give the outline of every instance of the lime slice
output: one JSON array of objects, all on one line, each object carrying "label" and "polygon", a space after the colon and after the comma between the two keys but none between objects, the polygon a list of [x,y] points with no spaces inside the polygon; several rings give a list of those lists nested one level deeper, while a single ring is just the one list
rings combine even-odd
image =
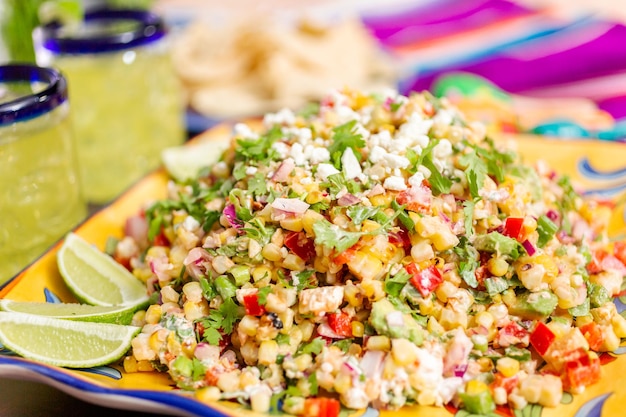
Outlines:
[{"label": "lime slice", "polygon": [[85,304],[69,303],[56,303],[36,302],[18,301],[3,299],[0,302],[0,310],[10,312],[19,312],[62,319],[95,322],[127,325],[131,323],[133,316],[138,306],[97,306]]},{"label": "lime slice", "polygon": [[187,146],[170,147],[163,150],[161,154],[161,158],[166,170],[172,178],[179,182],[183,182],[187,180],[196,178],[201,169],[209,166],[218,161],[219,157],[228,146],[228,141],[210,141],[204,143],[185,145]]},{"label": "lime slice", "polygon": [[148,298],[146,286],[126,269],[112,258],[74,233],[68,233],[57,255],[57,262],[59,270],[66,284],[79,301],[92,305],[107,306],[136,306],[140,307],[148,303]]},{"label": "lime slice", "polygon": [[7,348],[23,357],[52,365],[73,368],[85,368],[109,364],[121,358],[130,348],[133,337],[140,331],[139,327],[65,320],[15,312],[0,312],[0,342]]}]

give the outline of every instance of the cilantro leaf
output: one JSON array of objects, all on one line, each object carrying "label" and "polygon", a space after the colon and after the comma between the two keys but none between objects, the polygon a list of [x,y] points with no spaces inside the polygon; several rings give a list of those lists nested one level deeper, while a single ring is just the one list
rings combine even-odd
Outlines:
[{"label": "cilantro leaf", "polygon": [[431,174],[428,180],[435,195],[443,194],[449,192],[453,182],[439,171],[432,160],[432,152],[434,148],[439,142],[438,140],[431,139],[427,147],[424,148],[418,158],[416,166],[422,165],[429,169]]},{"label": "cilantro leaf", "polygon": [[459,266],[459,272],[464,281],[472,288],[476,288],[478,285],[478,281],[476,277],[475,272],[479,265],[479,252],[474,248],[466,237],[462,236],[460,239],[460,243],[452,250],[460,257]]},{"label": "cilantro leaf", "polygon": [[323,348],[326,344],[324,340],[320,337],[316,337],[309,343],[304,345],[300,345],[296,354],[296,355],[308,353],[317,355],[317,354],[321,353]]},{"label": "cilantro leaf", "polygon": [[412,276],[403,268],[392,277],[387,278],[384,283],[384,289],[386,293],[393,297],[399,297],[402,290],[408,281]]},{"label": "cilantro leaf", "polygon": [[249,161],[255,161],[259,163],[263,163],[278,157],[277,153],[271,146],[282,137],[282,132],[281,127],[276,125],[271,128],[268,132],[256,139],[237,139],[237,145],[235,155],[238,160]]},{"label": "cilantro leaf", "polygon": [[463,202],[464,225],[465,229],[465,235],[469,238],[474,235],[474,231],[473,222],[475,203],[474,201],[467,200]]},{"label": "cilantro leaf", "polygon": [[332,142],[328,149],[334,166],[338,169],[341,169],[341,158],[344,152],[347,148],[351,148],[354,152],[355,156],[359,159],[360,155],[359,149],[365,147],[366,143],[361,134],[357,133],[355,128],[357,121],[353,120],[333,128]]},{"label": "cilantro leaf", "polygon": [[480,198],[479,191],[483,185],[488,173],[488,168],[486,163],[478,154],[477,150],[473,149],[472,151],[461,156],[459,162],[465,169],[465,174],[468,182],[470,194],[473,198]]},{"label": "cilantro leaf", "polygon": [[259,306],[260,305],[265,305],[267,301],[267,298],[268,294],[272,292],[273,287],[269,285],[266,286],[261,288],[260,288],[257,293]]},{"label": "cilantro leaf", "polygon": [[326,220],[324,220],[314,223],[313,228],[315,235],[315,244],[326,246],[327,248],[334,249],[338,252],[342,252],[355,245],[364,234],[360,232],[352,232],[346,231]]},{"label": "cilantro leaf", "polygon": [[362,224],[364,220],[371,218],[375,215],[380,211],[380,207],[368,207],[361,205],[355,205],[348,207],[346,213],[350,218],[354,224],[358,226]]},{"label": "cilantro leaf", "polygon": [[260,173],[256,173],[254,176],[248,179],[248,191],[257,196],[261,196],[266,194],[267,190],[267,183],[264,174]]}]

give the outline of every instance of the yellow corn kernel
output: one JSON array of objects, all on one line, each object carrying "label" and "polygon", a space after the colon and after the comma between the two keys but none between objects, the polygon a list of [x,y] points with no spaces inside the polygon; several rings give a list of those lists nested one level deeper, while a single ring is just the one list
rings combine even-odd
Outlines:
[{"label": "yellow corn kernel", "polygon": [[361,288],[363,292],[364,296],[373,301],[381,300],[385,295],[382,281],[374,280],[364,280],[361,284]]},{"label": "yellow corn kernel", "polygon": [[127,373],[134,373],[138,372],[138,367],[137,360],[132,356],[126,356],[124,359],[123,363],[124,371]]},{"label": "yellow corn kernel", "polygon": [[283,267],[293,271],[300,271],[304,270],[305,266],[305,261],[297,255],[290,253],[285,258],[282,263]]},{"label": "yellow corn kernel", "polygon": [[295,314],[294,310],[290,308],[286,308],[283,312],[278,313],[278,316],[282,323],[283,323],[283,327],[282,332],[289,332],[293,326]]},{"label": "yellow corn kernel", "polygon": [[392,346],[391,351],[392,356],[397,366],[406,366],[414,363],[418,359],[417,354],[415,347],[413,343],[406,339],[393,339],[391,342]]},{"label": "yellow corn kernel", "polygon": [[370,232],[378,229],[382,226],[377,222],[369,219],[367,219],[362,222],[361,229],[362,232]]},{"label": "yellow corn kernel", "polygon": [[185,302],[183,309],[184,310],[185,318],[191,321],[207,316],[209,313],[209,306],[207,300],[203,300],[200,302],[193,302],[189,301]]},{"label": "yellow corn kernel", "polygon": [[616,335],[620,338],[625,338],[626,336],[626,318],[619,314],[614,314],[611,319],[611,324]]},{"label": "yellow corn kernel", "polygon": [[357,307],[361,306],[363,301],[362,299],[362,295],[359,289],[356,285],[352,284],[346,284],[344,288],[344,299],[348,302],[350,306]]},{"label": "yellow corn kernel", "polygon": [[249,336],[255,336],[257,332],[259,325],[259,319],[256,317],[248,315],[245,315],[241,320],[238,326],[238,331],[242,332]]},{"label": "yellow corn kernel", "polygon": [[305,199],[306,203],[311,204],[315,204],[320,202],[324,200],[325,196],[324,193],[318,190],[313,190],[315,191],[312,191],[307,194]]},{"label": "yellow corn kernel", "polygon": [[507,261],[502,257],[493,257],[488,260],[487,265],[488,270],[493,276],[500,277],[504,276],[507,273],[509,265]]},{"label": "yellow corn kernel", "polygon": [[150,348],[153,352],[157,352],[161,351],[165,344],[169,333],[169,330],[162,328],[153,333],[149,336],[148,343]]},{"label": "yellow corn kernel", "polygon": [[602,345],[599,350],[602,351],[611,352],[619,348],[620,344],[620,338],[616,334],[613,329],[612,325],[599,325],[602,331],[603,341]]},{"label": "yellow corn kernel", "polygon": [[453,233],[449,230],[443,229],[432,235],[430,239],[435,247],[439,251],[444,251],[452,248],[458,245],[459,241],[458,237]]},{"label": "yellow corn kernel", "polygon": [[460,327],[466,330],[468,322],[468,314],[464,311],[456,311],[448,307],[444,307],[441,311],[439,322],[445,329],[450,330]]},{"label": "yellow corn kernel", "polygon": [[160,322],[162,313],[161,305],[155,304],[149,306],[146,312],[145,319],[146,323],[149,324],[157,324]]},{"label": "yellow corn kernel", "polygon": [[154,371],[154,367],[152,366],[152,362],[148,360],[141,360],[137,361],[137,368],[139,372],[150,372]]},{"label": "yellow corn kernel", "polygon": [[446,332],[445,331],[444,327],[440,325],[436,318],[431,316],[428,320],[427,325],[427,329],[430,334],[433,334],[440,335]]},{"label": "yellow corn kernel", "polygon": [[494,367],[493,363],[491,359],[486,357],[481,357],[476,360],[476,362],[479,366],[480,372],[490,372],[492,371]]},{"label": "yellow corn kernel", "polygon": [[494,318],[492,314],[486,311],[482,311],[484,312],[477,313],[474,318],[474,320],[477,326],[481,326],[487,329],[491,329],[494,324]]},{"label": "yellow corn kernel", "polygon": [[386,193],[377,195],[369,197],[370,203],[371,201],[372,206],[376,207],[380,206],[385,207],[389,207],[391,204],[392,199],[393,201],[394,195],[391,193]]},{"label": "yellow corn kernel", "polygon": [[143,327],[146,323],[145,318],[146,314],[146,310],[140,310],[136,312],[135,312],[132,318],[130,325],[139,327]]},{"label": "yellow corn kernel", "polygon": [[350,374],[341,372],[337,375],[334,381],[333,386],[334,390],[340,394],[344,394],[351,388],[352,384],[352,377]]},{"label": "yellow corn kernel", "polygon": [[497,360],[496,365],[496,369],[505,377],[511,377],[518,373],[520,368],[520,365],[518,361],[512,358],[508,357],[502,357]]},{"label": "yellow corn kernel", "polygon": [[259,348],[258,363],[264,365],[269,365],[277,362],[276,361],[278,351],[278,346],[276,340],[268,340],[261,342]]},{"label": "yellow corn kernel", "polygon": [[543,280],[548,283],[552,282],[559,272],[558,267],[553,257],[546,254],[539,254],[531,258],[534,262],[543,265],[545,270],[545,274]]},{"label": "yellow corn kernel", "polygon": [[282,259],[281,248],[275,244],[273,243],[267,243],[263,248],[261,252],[262,256],[266,259],[270,261],[276,262],[281,260]]},{"label": "yellow corn kernel", "polygon": [[240,348],[240,352],[243,359],[246,365],[252,366],[257,364],[258,358],[258,354],[259,350],[257,345],[252,339],[248,339]]},{"label": "yellow corn kernel", "polygon": [[260,381],[259,378],[252,370],[248,369],[244,369],[241,373],[239,383],[241,388],[244,389],[249,386],[253,386],[258,385]]},{"label": "yellow corn kernel", "polygon": [[221,392],[219,388],[215,386],[208,386],[198,389],[194,394],[196,399],[202,402],[207,403],[215,402],[221,400]]},{"label": "yellow corn kernel", "polygon": [[305,320],[298,324],[298,327],[302,334],[302,340],[304,341],[308,341],[310,340],[312,335],[315,328],[315,324],[308,320]]},{"label": "yellow corn kernel", "polygon": [[352,335],[355,337],[362,337],[364,333],[364,324],[361,322],[355,320],[351,322],[352,331]]},{"label": "yellow corn kernel", "polygon": [[380,335],[376,335],[368,338],[366,344],[367,350],[372,350],[389,351],[391,347],[391,342],[388,336]]},{"label": "yellow corn kernel", "polygon": [[283,229],[295,232],[299,232],[303,230],[303,222],[301,217],[289,217],[280,221],[280,224]]},{"label": "yellow corn kernel", "polygon": [[175,356],[180,356],[182,353],[182,346],[180,342],[176,337],[176,333],[175,332],[171,332],[167,335],[166,342],[167,350]]},{"label": "yellow corn kernel", "polygon": [[216,386],[223,392],[226,393],[238,391],[240,389],[239,382],[239,373],[241,373],[237,370],[235,371],[225,372],[219,375]]},{"label": "yellow corn kernel", "polygon": [[354,276],[362,280],[372,280],[380,276],[383,271],[383,264],[381,260],[373,256],[362,251],[357,251],[347,264],[349,269]]},{"label": "yellow corn kernel", "polygon": [[250,397],[250,401],[252,410],[256,413],[265,414],[270,410],[270,403],[272,392],[268,389],[264,390],[256,390]]},{"label": "yellow corn kernel", "polygon": [[435,257],[434,251],[431,245],[429,240],[419,240],[418,242],[412,245],[411,250],[411,255],[412,259],[416,262],[421,262],[430,260]]},{"label": "yellow corn kernel", "polygon": [[314,235],[313,226],[316,223],[324,219],[323,215],[313,210],[309,209],[303,214],[302,219],[302,223],[304,229],[308,235]]},{"label": "yellow corn kernel", "polygon": [[252,277],[255,283],[265,278],[269,278],[271,275],[272,270],[267,266],[263,265],[256,267],[252,270]]},{"label": "yellow corn kernel", "polygon": [[454,297],[456,293],[458,288],[453,284],[447,281],[444,281],[439,285],[435,291],[438,300],[443,303],[447,303],[448,299]]},{"label": "yellow corn kernel", "polygon": [[465,392],[468,394],[473,395],[479,394],[488,390],[488,386],[483,382],[475,379],[471,379],[473,380],[468,381],[465,388]]}]

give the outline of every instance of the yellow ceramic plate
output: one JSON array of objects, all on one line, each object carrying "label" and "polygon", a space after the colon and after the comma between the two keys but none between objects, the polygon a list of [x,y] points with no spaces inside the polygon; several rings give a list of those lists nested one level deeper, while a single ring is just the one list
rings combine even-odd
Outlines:
[{"label": "yellow ceramic plate", "polygon": [[[256,415],[235,403],[203,404],[174,388],[167,375],[158,373],[143,373],[125,374],[119,366],[102,367],[82,370],[71,370],[48,366],[14,356],[9,352],[0,350],[0,377],[36,380],[53,386],[80,399],[105,406],[164,414],[199,416],[227,416]],[[549,140],[527,137],[516,137],[517,147],[529,163],[539,158],[546,160],[557,171],[570,175],[572,179],[583,185],[587,192],[611,199],[616,202],[612,233],[622,235],[626,230],[624,226],[624,203],[617,198],[626,187],[626,145],[606,142]],[[604,376],[602,382],[591,387],[581,395],[564,397],[564,404],[554,409],[543,409],[537,405],[515,411],[500,409],[493,416],[530,417],[594,417],[623,415],[623,406],[626,402],[626,384],[617,383],[626,377],[626,356],[621,356],[625,347],[605,357]],[[156,171],[141,181],[111,205],[97,213],[76,230],[79,235],[102,248],[110,235],[121,236],[125,219],[136,212],[151,200],[164,197],[167,179],[164,171]],[[0,297],[18,300],[41,301],[75,301],[63,282],[57,270],[55,256],[58,245],[0,290]],[[380,412],[370,409],[352,413],[353,416],[374,417],[469,417],[468,412],[442,408],[414,407],[395,411]],[[196,140],[223,140],[230,135],[230,126],[216,127]],[[621,312],[626,306],[619,300],[615,300]]]}]

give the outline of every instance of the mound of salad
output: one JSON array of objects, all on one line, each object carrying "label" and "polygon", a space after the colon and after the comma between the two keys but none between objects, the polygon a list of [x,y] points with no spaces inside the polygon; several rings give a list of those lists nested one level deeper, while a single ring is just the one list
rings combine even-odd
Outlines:
[{"label": "mound of salad", "polygon": [[558,406],[565,392],[578,393],[601,378],[602,354],[615,350],[626,335],[626,322],[611,299],[620,293],[626,269],[626,243],[609,241],[607,231],[611,207],[580,197],[569,180],[542,163],[524,164],[515,152],[486,137],[484,125],[469,121],[446,101],[424,93],[402,96],[393,90],[375,95],[342,89],[296,113],[287,109],[266,115],[262,122],[234,125],[231,147],[192,180],[168,183],[168,199],[152,202],[126,223],[125,237],[114,242],[113,256],[144,282],[159,301],[135,315],[134,324],[143,326],[123,364],[127,372],[156,370],[169,373],[175,384],[203,401],[236,400],[257,412],[333,417],[343,409],[395,409],[408,405],[453,406],[475,414],[488,414],[498,407]]}]

